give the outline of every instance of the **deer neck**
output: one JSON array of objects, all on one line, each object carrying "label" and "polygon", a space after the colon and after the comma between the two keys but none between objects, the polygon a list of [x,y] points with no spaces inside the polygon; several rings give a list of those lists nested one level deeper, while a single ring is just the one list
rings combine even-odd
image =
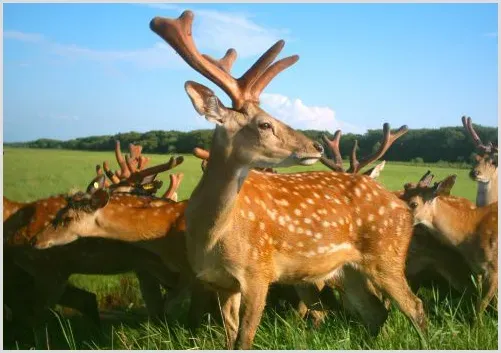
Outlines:
[{"label": "deer neck", "polygon": [[474,234],[479,221],[483,213],[481,209],[472,208],[463,203],[459,203],[449,200],[445,197],[438,197],[434,200],[432,226],[435,232],[438,233],[442,241],[454,246],[458,246]]},{"label": "deer neck", "polygon": [[225,133],[219,126],[215,132],[212,144],[211,155],[204,173],[199,183],[193,192],[186,211],[187,235],[189,241],[196,241],[197,245],[204,244],[205,249],[211,249],[223,235],[225,229],[231,225],[234,204],[238,197],[239,192],[247,176],[249,168],[236,162],[232,152],[233,148],[221,140],[226,138]]},{"label": "deer neck", "polygon": [[496,171],[492,177],[488,182],[477,182],[478,187],[477,188],[477,192],[476,203],[477,207],[482,207],[490,204],[498,200],[498,187],[497,168]]}]

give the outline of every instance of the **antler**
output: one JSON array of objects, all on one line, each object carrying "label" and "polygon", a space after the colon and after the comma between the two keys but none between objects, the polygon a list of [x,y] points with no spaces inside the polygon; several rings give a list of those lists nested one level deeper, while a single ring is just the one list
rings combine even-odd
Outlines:
[{"label": "antler", "polygon": [[434,176],[429,169],[421,178],[418,182],[419,183],[414,183],[410,182],[405,184],[404,187],[405,190],[417,188],[424,188],[429,187],[434,177]]},{"label": "antler", "polygon": [[272,64],[275,59],[282,49],[285,43],[283,40],[278,41],[259,58],[254,65],[237,80],[230,74],[232,66],[237,56],[235,49],[229,49],[221,60],[217,60],[207,55],[200,54],[195,45],[192,35],[192,24],[194,17],[194,13],[188,10],[183,12],[179,18],[173,19],[158,17],[153,18],[150,23],[150,28],[176,50],[186,63],[219,87],[231,98],[234,109],[241,109],[245,102],[249,102],[259,104],[259,96],[263,90],[277,74],[294,64],[300,58],[296,55],[284,58]]},{"label": "antler", "polygon": [[162,196],[162,198],[165,198],[177,201],[177,191],[184,176],[184,174],[183,173],[180,173],[176,174],[171,174],[169,175],[170,181],[169,187],[166,191]]},{"label": "antler", "polygon": [[[392,144],[399,138],[409,131],[406,125],[401,126],[395,133],[391,133],[389,124],[385,123],[383,126],[383,138],[381,142],[381,145],[375,153],[359,160],[357,160],[356,151],[358,147],[358,142],[356,139],[354,142],[350,157],[350,168],[345,172],[352,173],[357,173],[366,166],[382,157]],[[339,147],[339,143],[341,135],[341,130],[337,130],[334,135],[334,139],[330,140],[324,134],[323,139],[329,148],[334,156],[335,160],[333,161],[323,157],[320,159],[323,164],[334,171],[341,172],[345,171],[342,164],[342,159]]]},{"label": "antler", "polygon": [[462,122],[465,129],[469,134],[473,140],[474,143],[476,148],[483,153],[498,153],[498,149],[496,145],[495,147],[491,141],[487,145],[483,144],[477,133],[475,131],[472,125],[472,121],[471,117],[462,116]]}]

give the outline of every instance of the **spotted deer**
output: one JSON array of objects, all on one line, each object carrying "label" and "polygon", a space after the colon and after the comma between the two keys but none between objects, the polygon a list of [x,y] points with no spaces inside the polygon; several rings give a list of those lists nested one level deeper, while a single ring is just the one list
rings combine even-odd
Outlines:
[{"label": "spotted deer", "polygon": [[471,118],[463,116],[462,119],[463,126],[472,139],[479,154],[475,154],[475,163],[469,174],[471,179],[477,182],[477,190],[476,205],[481,207],[498,201],[498,176],[497,172],[498,162],[498,148],[490,142],[484,145],[478,135],[473,128]]},{"label": "spotted deer", "polygon": [[191,28],[194,14],[186,10],[178,19],[154,18],[150,23],[150,28],[172,46],[190,66],[221,88],[232,99],[232,108],[226,108],[209,88],[191,81],[186,82],[185,88],[197,112],[216,125],[206,170],[192,194],[185,212],[188,259],[196,276],[217,289],[224,314],[229,348],[250,348],[264,308],[268,287],[272,282],[300,284],[314,283],[342,274],[341,268],[348,264],[358,270],[393,300],[411,321],[419,334],[423,345],[426,320],[421,301],[410,290],[404,277],[405,257],[412,233],[412,217],[405,203],[367,176],[343,173],[319,172],[276,174],[253,171],[252,167],[271,167],[314,164],[322,155],[323,147],[268,114],[259,107],[259,95],[273,77],[299,60],[296,55],[272,63],[284,45],[283,41],[276,42],[238,81],[229,73],[237,53],[231,48],[220,61],[199,53],[193,41]]},{"label": "spotted deer", "polygon": [[[40,316],[44,308],[59,302],[65,306],[69,306],[89,315],[96,322],[100,322],[95,295],[66,284],[68,278],[72,273],[95,274],[111,274],[135,271],[138,276],[143,296],[151,316],[159,316],[163,310],[163,299],[158,284],[160,280],[166,287],[176,287],[177,276],[166,270],[159,259],[149,252],[121,242],[115,241],[82,239],[70,245],[53,250],[37,251],[31,247],[37,233],[52,222],[68,205],[66,195],[60,195],[30,203],[17,203],[4,198],[4,240],[5,248],[4,265],[9,268],[7,281],[9,285],[22,280],[18,277],[28,274],[35,278],[34,286],[33,311],[29,320]],[[146,162],[138,166],[140,158],[134,162],[129,159],[129,166],[125,168],[130,174],[122,177],[122,183],[129,179],[129,192],[134,192],[135,184],[144,185],[144,178],[154,179],[157,173],[170,169],[180,163],[183,159],[172,159],[166,164],[145,169]],[[91,182],[88,189],[92,191],[98,184],[105,185],[105,176],[98,172],[98,177]],[[171,185],[167,193],[172,193],[179,184]],[[9,290],[15,292],[16,288],[13,284]],[[17,299],[14,292],[12,298]],[[136,178],[131,180],[129,176]]]},{"label": "spotted deer", "polygon": [[482,292],[477,305],[477,313],[483,312],[497,292],[498,268],[497,260],[498,256],[498,207],[497,202],[478,208],[466,199],[449,195],[456,179],[455,174],[450,176],[432,186],[421,181],[417,184],[408,182],[405,186],[404,198],[412,209],[414,224],[421,224],[430,230],[435,237],[446,245],[455,249],[461,254],[469,266],[471,273],[477,276],[477,280]]}]

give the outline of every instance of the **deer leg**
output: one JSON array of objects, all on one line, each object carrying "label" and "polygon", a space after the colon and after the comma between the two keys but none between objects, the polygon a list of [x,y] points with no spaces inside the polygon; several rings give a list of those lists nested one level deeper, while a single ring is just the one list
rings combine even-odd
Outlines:
[{"label": "deer leg", "polygon": [[95,294],[82,289],[76,287],[68,283],[65,288],[63,293],[59,299],[58,304],[64,306],[72,308],[77,310],[81,313],[88,316],[99,328],[101,324],[97,300]]},{"label": "deer leg", "polygon": [[309,310],[312,317],[314,325],[317,327],[321,325],[325,319],[326,313],[322,302],[320,293],[324,286],[324,282],[319,282],[314,285],[310,284],[302,285],[295,285],[294,287],[301,300],[298,305],[298,311],[301,317],[305,317]]},{"label": "deer leg", "polygon": [[145,303],[149,316],[155,319],[161,319],[164,309],[164,299],[161,290],[159,281],[153,276],[147,272],[143,271],[137,271],[136,273],[139,283],[142,297]]},{"label": "deer leg", "polygon": [[343,284],[344,290],[343,299],[347,302],[347,306],[361,317],[362,321],[372,335],[376,336],[386,320],[388,315],[388,311],[383,303],[374,292],[375,289],[369,287],[368,279],[361,273],[350,266],[344,266],[344,273]]},{"label": "deer leg", "polygon": [[485,277],[482,284],[482,294],[479,299],[477,305],[477,315],[483,313],[490,303],[497,292],[498,282],[498,275],[496,272]]},{"label": "deer leg", "polygon": [[372,272],[370,277],[374,284],[396,303],[398,307],[410,320],[419,335],[422,348],[426,349],[427,345],[425,337],[426,329],[426,316],[424,312],[422,301],[412,292],[406,281],[403,268],[400,271],[392,264],[387,263],[376,266],[377,270]]},{"label": "deer leg", "polygon": [[205,288],[204,284],[200,280],[195,280],[192,286],[191,291],[191,297],[188,316],[189,327],[192,329],[196,329],[200,327],[202,322],[202,318],[205,313],[209,312],[218,316],[219,310],[215,311],[211,310],[216,308],[215,292],[209,289]]},{"label": "deer leg", "polygon": [[218,294],[219,304],[225,330],[226,335],[227,349],[234,349],[238,334],[239,330],[239,324],[240,320],[239,313],[241,302],[241,292],[233,292],[221,291],[216,294]]},{"label": "deer leg", "polygon": [[[266,282],[254,276],[252,282],[248,282],[241,286],[240,322],[236,345],[236,349],[251,349],[254,338],[265,306],[269,283]],[[250,278],[251,276],[246,277]]]}]

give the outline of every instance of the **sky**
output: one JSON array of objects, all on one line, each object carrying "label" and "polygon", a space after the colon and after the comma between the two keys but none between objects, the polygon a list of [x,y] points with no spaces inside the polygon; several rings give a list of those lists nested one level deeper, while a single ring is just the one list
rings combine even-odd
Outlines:
[{"label": "sky", "polygon": [[280,38],[287,42],[279,57],[298,54],[301,60],[277,76],[261,94],[261,105],[267,112],[295,128],[363,133],[368,129],[380,129],[385,121],[395,128],[405,124],[412,128],[435,128],[443,126],[459,126],[461,115],[469,115],[477,125],[497,126],[498,52],[497,4],[153,4],[3,4],[3,127],[5,142],[26,141],[41,138],[67,139],[132,131],[205,129],[214,127],[196,113],[183,87],[185,80],[195,80],[213,89],[225,104],[230,105],[228,97],[213,84],[189,67],[162,39],[149,29],[149,22],[154,16],[177,17],[186,9],[194,11],[193,35],[199,51],[220,58],[230,46],[237,50],[238,56],[232,72],[236,78],[244,73],[260,55]]}]

